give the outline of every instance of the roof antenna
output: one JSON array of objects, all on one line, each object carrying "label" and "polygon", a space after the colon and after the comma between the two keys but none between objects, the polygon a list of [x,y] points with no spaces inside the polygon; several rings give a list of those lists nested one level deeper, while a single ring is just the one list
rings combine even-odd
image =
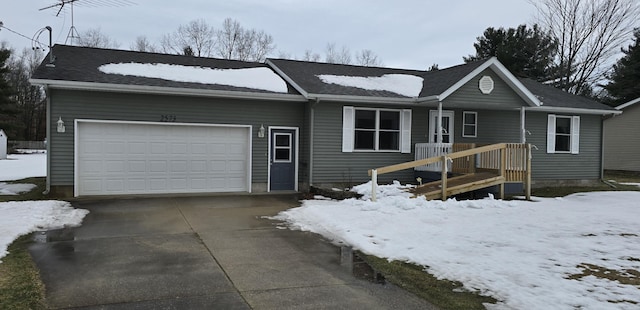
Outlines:
[{"label": "roof antenna", "polygon": [[70,38],[70,45],[74,45],[74,41],[81,39],[75,27],[74,22],[74,2],[79,0],[58,0],[59,3],[52,5],[39,9],[40,11],[52,8],[59,7],[57,14],[56,12],[56,17],[58,16],[66,4],[71,4],[71,27],[69,31],[68,35],[65,41],[65,45]]}]

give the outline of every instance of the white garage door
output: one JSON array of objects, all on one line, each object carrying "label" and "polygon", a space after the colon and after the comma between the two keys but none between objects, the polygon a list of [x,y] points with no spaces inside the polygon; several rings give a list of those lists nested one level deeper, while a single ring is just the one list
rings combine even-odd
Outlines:
[{"label": "white garage door", "polygon": [[250,191],[250,126],[210,126],[183,124],[137,123],[85,121],[78,120],[76,126],[76,159],[75,190],[77,196],[94,195],[150,194],[179,193],[235,192]]}]

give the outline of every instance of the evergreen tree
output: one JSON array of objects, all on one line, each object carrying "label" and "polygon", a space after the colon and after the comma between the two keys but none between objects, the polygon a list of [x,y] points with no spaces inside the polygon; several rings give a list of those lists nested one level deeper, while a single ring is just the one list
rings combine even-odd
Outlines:
[{"label": "evergreen tree", "polygon": [[9,59],[11,55],[11,50],[2,46],[0,49],[0,129],[3,129],[9,137],[15,136],[16,130],[16,117],[17,111],[14,96],[15,92],[13,88],[7,80],[10,70],[8,64]]},{"label": "evergreen tree", "polygon": [[510,71],[517,76],[530,78],[540,81],[545,81],[552,80],[554,68],[553,61],[558,44],[550,35],[544,32],[536,25],[528,29],[526,25],[521,25],[516,28],[500,28],[496,29],[492,27],[486,29],[481,37],[478,37],[474,46],[476,50],[476,54],[463,58],[466,63],[488,58],[495,56]]},{"label": "evergreen tree", "polygon": [[610,96],[613,97],[609,104],[615,106],[622,104],[640,97],[640,28],[634,31],[634,42],[626,49],[622,48],[622,52],[625,54],[613,67],[612,73],[608,77],[611,82],[604,86]]}]

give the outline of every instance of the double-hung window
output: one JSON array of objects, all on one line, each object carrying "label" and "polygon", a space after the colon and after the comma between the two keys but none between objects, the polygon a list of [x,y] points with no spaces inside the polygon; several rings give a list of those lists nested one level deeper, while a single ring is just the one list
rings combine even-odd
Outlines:
[{"label": "double-hung window", "polygon": [[400,152],[407,153],[411,152],[410,138],[411,118],[411,110],[378,109],[366,108],[357,108],[345,106],[343,109],[343,152],[362,151]]},{"label": "double-hung window", "polygon": [[580,116],[566,116],[549,114],[548,117],[547,144],[547,153],[564,153],[579,154],[579,148]]},{"label": "double-hung window", "polygon": [[463,113],[463,132],[462,136],[465,137],[473,137],[473,138],[477,137],[477,112],[473,112],[465,111]]}]

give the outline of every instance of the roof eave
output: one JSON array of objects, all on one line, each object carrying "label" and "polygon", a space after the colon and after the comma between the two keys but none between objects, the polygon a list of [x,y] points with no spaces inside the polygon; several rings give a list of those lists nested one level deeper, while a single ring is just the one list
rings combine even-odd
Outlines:
[{"label": "roof eave", "polygon": [[532,107],[542,106],[542,104],[538,98],[532,93],[505,67],[500,63],[496,57],[493,57],[488,60],[461,79],[452,86],[439,95],[441,101],[443,100],[452,94],[480,73],[488,68],[493,68],[495,73],[503,79],[522,99]]},{"label": "roof eave", "polygon": [[365,103],[375,103],[398,104],[415,104],[419,103],[419,98],[405,98],[383,97],[358,96],[342,95],[311,94],[308,94],[308,99],[314,99],[322,101],[344,102]]},{"label": "roof eave", "polygon": [[616,110],[621,110],[626,108],[636,103],[640,102],[640,97],[636,99],[635,99],[621,105],[615,107]]},{"label": "roof eave", "polygon": [[587,114],[598,115],[617,115],[622,114],[622,111],[616,110],[589,109],[581,108],[558,107],[548,106],[540,106],[536,107],[532,107],[526,108],[526,111],[544,112],[561,113]]},{"label": "roof eave", "polygon": [[56,89],[66,89],[83,90],[132,93],[166,95],[175,95],[205,97],[219,97],[241,99],[255,99],[279,101],[307,102],[306,98],[300,95],[276,93],[259,93],[239,91],[212,90],[206,89],[197,89],[170,87],[138,85],[131,85],[89,82],[67,81],[42,79],[29,79],[30,83],[38,85],[44,85]]}]

